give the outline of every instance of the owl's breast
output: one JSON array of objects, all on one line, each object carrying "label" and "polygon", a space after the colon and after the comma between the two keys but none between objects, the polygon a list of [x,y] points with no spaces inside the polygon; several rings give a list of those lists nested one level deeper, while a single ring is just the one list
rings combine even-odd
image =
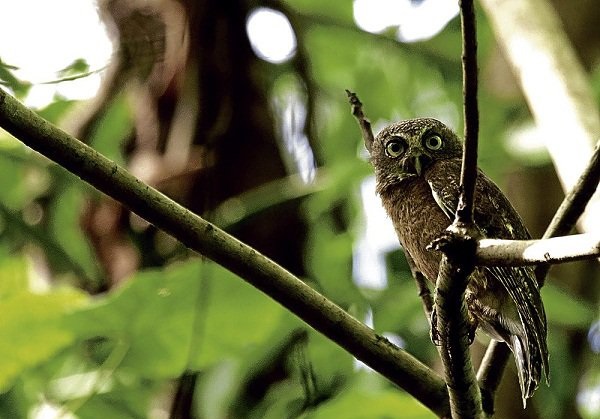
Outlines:
[{"label": "owl's breast", "polygon": [[422,272],[430,281],[435,282],[438,272],[441,256],[439,252],[425,250],[427,245],[452,223],[439,207],[433,197],[430,187],[424,178],[420,177],[399,184],[397,188],[388,188],[380,194],[384,206],[394,225],[396,232],[403,247],[413,260],[418,270]]}]

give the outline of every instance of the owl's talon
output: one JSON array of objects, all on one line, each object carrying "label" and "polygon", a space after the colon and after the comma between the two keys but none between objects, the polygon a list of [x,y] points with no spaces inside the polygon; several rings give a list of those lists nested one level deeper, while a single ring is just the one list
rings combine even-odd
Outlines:
[{"label": "owl's talon", "polygon": [[475,338],[477,327],[478,327],[477,322],[470,322],[470,325],[467,337],[468,337],[468,342],[470,346],[473,342]]}]

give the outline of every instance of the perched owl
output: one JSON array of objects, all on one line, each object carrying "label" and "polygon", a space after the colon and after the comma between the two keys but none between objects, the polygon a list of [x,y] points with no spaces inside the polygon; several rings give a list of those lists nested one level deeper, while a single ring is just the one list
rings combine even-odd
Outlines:
[{"label": "perched owl", "polygon": [[[462,150],[462,143],[450,129],[435,119],[424,118],[404,121],[390,125],[379,133],[372,144],[367,144],[376,177],[376,189],[393,223],[402,247],[419,271],[433,284],[436,280],[441,257],[439,252],[425,250],[427,246],[451,224],[458,204]],[[544,374],[548,377],[547,327],[545,313],[534,272],[531,267],[478,267],[472,274],[466,293],[466,300],[471,320],[493,338],[507,343],[515,357],[523,400],[532,396]],[[529,235],[518,214],[497,186],[482,172],[478,171],[474,209],[474,222],[482,237],[508,239],[530,239]]]}]

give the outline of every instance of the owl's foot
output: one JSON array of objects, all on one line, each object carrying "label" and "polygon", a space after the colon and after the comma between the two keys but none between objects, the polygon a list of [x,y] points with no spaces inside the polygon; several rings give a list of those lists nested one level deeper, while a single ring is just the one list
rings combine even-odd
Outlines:
[{"label": "owl's foot", "polygon": [[469,328],[467,338],[468,336],[468,344],[470,345],[473,343],[478,325],[477,321],[469,321]]},{"label": "owl's foot", "polygon": [[[430,331],[430,337],[432,341],[435,346],[441,346],[441,342],[440,337],[438,326],[438,319],[437,312],[435,306],[432,309],[430,322],[431,326]],[[468,322],[468,329],[467,333],[468,343],[470,345],[472,344],[475,338],[476,332],[478,325],[478,321],[469,315]]]}]

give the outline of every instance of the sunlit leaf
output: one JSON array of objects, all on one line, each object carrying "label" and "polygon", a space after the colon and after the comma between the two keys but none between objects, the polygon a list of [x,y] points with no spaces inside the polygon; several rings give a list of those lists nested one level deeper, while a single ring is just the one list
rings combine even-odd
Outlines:
[{"label": "sunlit leaf", "polygon": [[27,270],[28,268],[27,260],[23,257],[5,256],[3,255],[0,259],[0,301],[9,298],[13,295],[26,292],[29,287],[29,278]]},{"label": "sunlit leaf", "polygon": [[272,300],[234,275],[225,270],[211,264],[204,274],[203,295],[197,308],[198,312],[197,335],[190,350],[191,364],[194,369],[200,369],[215,362],[234,356],[240,356],[250,350],[253,346],[266,341],[279,326],[284,314],[284,309]]},{"label": "sunlit leaf", "polygon": [[80,74],[89,71],[89,65],[85,59],[79,58],[74,60],[71,64],[64,68],[59,70],[57,74],[61,77],[67,77]]},{"label": "sunlit leaf", "polygon": [[106,418],[117,419],[144,419],[148,417],[148,413],[151,408],[150,404],[152,397],[156,394],[157,390],[156,386],[149,382],[125,386],[120,385],[107,392],[103,392],[92,397],[84,402],[75,412],[79,419],[102,419]]},{"label": "sunlit leaf", "polygon": [[354,385],[343,391],[338,395],[300,417],[307,419],[325,419],[334,418],[357,419],[387,418],[410,419],[428,419],[432,417],[430,411],[410,396],[394,388],[378,385],[368,387],[364,384],[354,383]]},{"label": "sunlit leaf", "polygon": [[143,272],[136,275],[108,297],[99,299],[97,303],[89,308],[73,314],[70,321],[74,328],[83,336],[92,337],[103,336],[123,342],[129,348],[121,366],[142,376],[151,377],[175,377],[183,372],[188,363],[196,313],[202,276],[202,265],[200,261],[194,261],[165,269],[156,269]]},{"label": "sunlit leaf", "polygon": [[75,341],[76,336],[63,322],[63,318],[66,313],[83,304],[86,300],[82,293],[71,289],[59,289],[46,294],[33,294],[27,291],[23,291],[0,300],[0,337],[0,391],[7,389],[15,378],[23,371],[49,359],[58,351],[66,347]]},{"label": "sunlit leaf", "polygon": [[17,98],[22,98],[27,95],[32,86],[30,82],[25,81],[21,80],[13,74],[13,71],[18,69],[16,67],[9,64],[5,63],[0,59],[0,85],[5,85],[13,91]]},{"label": "sunlit leaf", "polygon": [[108,108],[106,112],[98,123],[90,141],[90,143],[96,150],[117,163],[124,164],[124,159],[122,153],[123,142],[132,131],[133,127],[132,115],[127,101],[125,95],[119,95],[115,101]]}]

